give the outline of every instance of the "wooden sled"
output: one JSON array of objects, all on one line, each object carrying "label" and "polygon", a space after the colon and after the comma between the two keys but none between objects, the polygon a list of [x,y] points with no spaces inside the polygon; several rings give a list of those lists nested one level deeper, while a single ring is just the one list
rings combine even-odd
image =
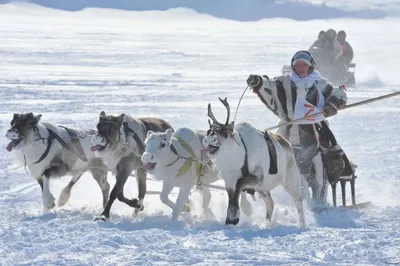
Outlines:
[{"label": "wooden sled", "polygon": [[[342,175],[336,183],[331,183],[332,193],[333,207],[342,207],[354,209],[360,209],[369,207],[371,205],[371,201],[356,203],[355,188],[355,183],[357,176],[355,175],[354,166],[352,168],[351,164],[347,158],[347,156],[343,156],[343,158],[345,162],[345,168],[342,174]],[[342,196],[342,206],[337,206],[337,200],[336,193],[337,183],[339,183],[340,181]],[[351,205],[347,205],[346,198],[346,186],[348,182],[350,183],[351,195]]]}]

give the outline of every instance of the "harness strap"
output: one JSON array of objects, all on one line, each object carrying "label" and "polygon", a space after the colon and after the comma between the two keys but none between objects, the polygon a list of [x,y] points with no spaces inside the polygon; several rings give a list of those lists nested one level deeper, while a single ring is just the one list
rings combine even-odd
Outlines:
[{"label": "harness strap", "polygon": [[[245,156],[244,163],[241,169],[242,177],[246,177],[250,175],[248,164],[248,155],[247,148],[244,142],[242,137],[239,135],[240,138],[242,143],[245,150]],[[242,191],[246,191],[248,194],[255,195],[255,191],[256,190],[247,188]]]},{"label": "harness strap", "polygon": [[263,135],[267,143],[270,160],[269,174],[276,174],[278,173],[277,164],[277,156],[276,149],[274,145],[272,140],[267,131],[265,131]]},{"label": "harness strap", "polygon": [[242,176],[244,177],[249,176],[248,158],[248,153],[247,148],[244,142],[242,137],[239,135],[240,138],[242,143],[245,150],[245,156],[244,163],[241,169]]},{"label": "harness strap", "polygon": [[[130,128],[129,127],[127,122],[123,122],[123,129],[126,136],[128,136],[130,132],[131,133],[136,143],[137,143],[139,154],[143,154],[145,149],[143,143],[137,134]],[[146,131],[147,133],[147,130]]]},{"label": "harness strap", "polygon": [[86,156],[79,140],[79,137],[75,131],[64,126],[58,126],[62,128],[63,128],[67,131],[70,136],[72,145],[72,147],[76,153],[76,154],[82,161],[87,162],[88,160]]},{"label": "harness strap", "polygon": [[37,164],[44,160],[47,156],[48,155],[51,148],[52,142],[55,139],[64,147],[68,149],[71,149],[70,145],[69,145],[60,137],[53,131],[51,129],[45,128],[48,130],[49,134],[48,138],[47,139],[47,145],[46,149],[39,159],[35,162],[32,164]]},{"label": "harness strap", "polygon": [[[197,158],[193,150],[187,142],[182,139],[178,137],[174,137],[179,143],[189,154],[191,159],[197,160]],[[188,172],[193,162],[192,160],[186,160],[184,165],[179,169],[177,175],[175,176],[180,176]],[[196,175],[199,179],[202,175],[202,165],[198,162],[194,162],[195,169],[196,173]],[[180,158],[182,158],[178,153],[176,149],[172,143],[170,146],[171,151]]]}]

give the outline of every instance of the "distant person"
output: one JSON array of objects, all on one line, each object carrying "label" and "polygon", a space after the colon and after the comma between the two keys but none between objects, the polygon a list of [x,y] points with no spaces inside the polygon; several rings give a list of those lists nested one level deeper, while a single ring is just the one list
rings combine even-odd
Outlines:
[{"label": "distant person", "polygon": [[341,46],[343,51],[342,55],[339,57],[339,61],[345,64],[345,65],[349,65],[351,62],[354,56],[353,48],[351,46],[346,40],[346,37],[347,35],[345,31],[341,30],[342,31],[339,31],[337,35],[337,39]]},{"label": "distant person", "polygon": [[340,56],[342,55],[343,51],[343,50],[339,42],[336,38],[337,35],[335,30],[331,29],[330,29],[326,32],[328,43],[328,47],[329,47],[328,51],[330,58],[336,62],[337,62]]},{"label": "distant person", "polygon": [[310,46],[309,51],[310,51],[314,48],[312,47],[317,47],[319,49],[325,49],[328,43],[327,36],[326,32],[322,30],[322,31],[319,32],[318,39]]}]

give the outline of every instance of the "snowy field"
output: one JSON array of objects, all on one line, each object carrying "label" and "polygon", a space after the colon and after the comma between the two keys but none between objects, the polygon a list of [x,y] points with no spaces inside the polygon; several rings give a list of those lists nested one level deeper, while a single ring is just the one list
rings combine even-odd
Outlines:
[{"label": "snowy field", "polygon": [[[292,202],[280,188],[272,192],[278,206],[271,225],[265,222],[263,203],[254,203],[255,212],[252,217],[243,216],[238,226],[224,226],[228,195],[223,191],[213,191],[212,204],[215,219],[205,219],[200,215],[197,192],[193,193],[193,213],[182,215],[178,221],[170,221],[171,210],[161,203],[157,195],[148,194],[145,199],[145,210],[134,219],[130,207],[116,201],[111,211],[111,221],[107,223],[92,221],[102,211],[100,189],[88,173],[74,187],[69,204],[43,216],[40,186],[22,168],[16,168],[12,156],[5,148],[8,142],[4,136],[14,113],[34,112],[43,114],[42,120],[74,127],[95,127],[100,112],[161,117],[171,122],[175,128],[183,126],[199,129],[207,129],[207,104],[211,101],[216,118],[225,118],[225,111],[217,97],[227,97],[234,111],[245,86],[247,76],[253,73],[278,75],[283,64],[288,64],[295,50],[308,48],[321,29],[345,29],[355,52],[357,86],[348,90],[348,104],[400,90],[398,75],[400,52],[400,18],[293,21],[289,19],[267,19],[255,22],[243,22],[219,19],[187,9],[139,12],[92,8],[71,12],[23,4],[0,4],[0,124],[1,130],[0,147],[0,265],[379,265],[400,264],[400,175],[398,170],[400,157],[400,105],[398,97],[343,111],[330,120],[334,133],[348,156],[358,164],[357,201],[373,201],[373,207],[360,211],[338,209],[315,214],[308,211],[306,216],[307,230],[300,230],[297,225],[297,216]],[[261,129],[275,125],[277,120],[251,92],[247,92],[241,103],[236,121],[248,121]],[[51,190],[56,197],[69,181],[68,177],[51,182]],[[130,177],[125,188],[127,198],[136,197],[136,180]],[[148,191],[160,191],[161,183],[148,181]],[[289,215],[282,214],[284,204],[289,207]],[[109,173],[109,181],[112,186],[115,178]]]}]

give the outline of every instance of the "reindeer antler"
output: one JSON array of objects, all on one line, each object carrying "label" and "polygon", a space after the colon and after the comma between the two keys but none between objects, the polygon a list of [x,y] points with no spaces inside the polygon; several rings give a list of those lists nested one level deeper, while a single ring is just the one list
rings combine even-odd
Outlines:
[{"label": "reindeer antler", "polygon": [[225,107],[227,110],[227,116],[226,120],[225,125],[228,125],[229,124],[230,114],[230,107],[228,101],[227,103],[227,98],[226,96],[224,100],[223,101],[220,97],[219,99]]},{"label": "reindeer antler", "polygon": [[211,105],[209,102],[208,109],[208,115],[212,120],[214,123],[220,124],[215,117],[211,109]]}]

